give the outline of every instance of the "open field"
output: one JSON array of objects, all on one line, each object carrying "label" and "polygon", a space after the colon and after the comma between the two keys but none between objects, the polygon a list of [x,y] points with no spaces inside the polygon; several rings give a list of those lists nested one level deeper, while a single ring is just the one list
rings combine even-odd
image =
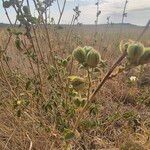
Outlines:
[{"label": "open field", "polygon": [[[6,28],[0,28],[0,58],[1,56],[0,65],[0,149],[13,150],[51,150],[55,150],[68,148],[77,150],[100,150],[98,149],[115,150],[119,149],[126,150],[150,150],[150,66],[147,64],[143,66],[134,67],[132,70],[124,72],[108,80],[94,98],[90,104],[90,108],[81,114],[84,103],[81,105],[77,99],[83,96],[86,102],[86,89],[80,93],[71,90],[68,77],[72,75],[80,76],[87,79],[86,70],[79,68],[79,64],[71,57],[66,64],[62,63],[64,59],[71,55],[73,50],[77,47],[92,46],[100,53],[103,60],[107,62],[100,64],[100,70],[93,72],[91,76],[92,80],[91,84],[90,93],[96,88],[98,84],[103,78],[114,62],[118,59],[121,54],[119,47],[121,39],[127,39],[136,40],[141,33],[144,27],[126,25],[122,27],[122,34],[120,37],[120,26],[116,25],[102,25],[97,28],[97,33],[95,37],[95,26],[65,26],[59,29],[52,26],[46,31],[44,27],[36,26],[30,30],[31,37],[30,41],[25,34],[24,28],[15,28],[16,32],[23,32],[19,36],[21,44],[16,48],[16,34],[9,34]],[[141,39],[145,47],[150,47],[150,30],[148,29]],[[78,117],[82,115],[82,119],[78,121],[78,125],[75,129],[72,129]],[[134,76],[138,79],[134,82],[131,82],[130,77]],[[10,28],[12,32],[15,29]],[[125,64],[126,60],[121,63]],[[52,53],[55,58],[52,58]]]}]

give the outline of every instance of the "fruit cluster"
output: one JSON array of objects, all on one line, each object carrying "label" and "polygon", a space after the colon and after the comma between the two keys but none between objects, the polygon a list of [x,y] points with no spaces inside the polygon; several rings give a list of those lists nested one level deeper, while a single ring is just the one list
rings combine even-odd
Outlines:
[{"label": "fruit cluster", "polygon": [[72,53],[74,58],[81,64],[85,67],[95,68],[101,60],[101,57],[99,53],[93,48],[89,46],[85,46],[84,48],[80,47],[79,47],[72,52],[74,53]]},{"label": "fruit cluster", "polygon": [[144,45],[138,42],[127,42],[129,43],[125,43],[122,47],[121,51],[126,51],[127,53],[127,59],[129,63],[129,65],[136,66],[145,64],[150,63],[150,47],[144,47]]}]

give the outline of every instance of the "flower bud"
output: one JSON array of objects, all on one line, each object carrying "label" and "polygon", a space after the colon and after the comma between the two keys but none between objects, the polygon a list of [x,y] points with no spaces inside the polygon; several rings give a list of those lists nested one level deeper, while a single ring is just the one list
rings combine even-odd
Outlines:
[{"label": "flower bud", "polygon": [[79,47],[73,51],[73,55],[76,60],[80,63],[86,62],[85,61],[86,55],[84,50],[80,47]]},{"label": "flower bud", "polygon": [[128,47],[127,52],[128,56],[127,56],[130,63],[131,64],[137,65],[141,56],[143,55],[144,51],[144,46],[140,43],[132,43],[134,44],[130,44]]},{"label": "flower bud", "polygon": [[145,48],[145,50],[143,54],[140,58],[139,63],[140,65],[150,63],[150,47],[146,47],[148,48]]},{"label": "flower bud", "polygon": [[89,67],[94,68],[97,66],[101,58],[100,55],[97,51],[93,50],[92,50],[88,52],[86,62],[87,63]]}]

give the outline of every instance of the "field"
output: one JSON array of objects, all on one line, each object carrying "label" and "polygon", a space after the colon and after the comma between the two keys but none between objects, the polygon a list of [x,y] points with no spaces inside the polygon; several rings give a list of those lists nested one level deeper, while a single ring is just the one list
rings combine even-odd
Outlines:
[{"label": "field", "polygon": [[[150,67],[148,64],[135,67],[131,70],[125,71],[107,80],[103,87],[99,90],[86,111],[82,112],[85,104],[86,90],[79,92],[75,91],[70,88],[70,82],[68,78],[73,75],[87,79],[86,70],[79,68],[79,64],[71,57],[67,57],[72,55],[72,51],[79,46],[92,46],[100,53],[104,62],[99,66],[100,70],[92,71],[91,77],[90,94],[94,90],[116,60],[120,57],[121,53],[119,47],[121,39],[132,40],[136,40],[141,33],[144,27],[140,27],[131,25],[124,25],[122,28],[123,32],[120,38],[120,25],[101,25],[97,27],[97,33],[95,36],[95,29],[94,25],[72,26],[60,26],[57,28],[54,26],[46,28],[42,26],[36,26],[30,30],[32,41],[24,35],[25,31],[23,27],[19,28],[15,27],[9,29],[15,33],[11,33],[5,28],[0,28],[0,44],[1,48],[0,73],[0,149],[13,150],[43,150],[68,149],[89,150],[100,149],[115,150],[119,149],[126,150],[146,150],[150,149],[150,78]],[[145,47],[150,47],[150,29],[142,36],[141,41]],[[19,36],[21,43],[17,48],[16,32],[23,32]],[[76,127],[73,126],[78,118],[80,118]],[[132,82],[130,79],[134,76],[137,80]],[[53,52],[54,59],[51,57]],[[64,63],[65,58],[68,61]],[[125,64],[126,60],[121,63]],[[83,96],[85,100],[81,97]]]}]

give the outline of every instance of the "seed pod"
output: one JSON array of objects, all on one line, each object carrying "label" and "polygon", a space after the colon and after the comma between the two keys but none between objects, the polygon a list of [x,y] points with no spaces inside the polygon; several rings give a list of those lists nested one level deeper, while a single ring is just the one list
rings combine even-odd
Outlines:
[{"label": "seed pod", "polygon": [[79,47],[73,51],[73,55],[76,60],[80,63],[86,62],[85,61],[86,57],[85,50],[84,52],[83,48]]},{"label": "seed pod", "polygon": [[9,8],[11,6],[11,2],[9,1],[4,1],[3,4],[4,9],[5,8]]},{"label": "seed pod", "polygon": [[87,56],[88,52],[90,52],[93,48],[90,46],[85,46],[83,49],[85,52]]},{"label": "seed pod", "polygon": [[25,14],[30,14],[30,10],[28,6],[23,6],[23,10]]},{"label": "seed pod", "polygon": [[144,52],[144,46],[140,43],[132,43],[134,44],[130,44],[128,47],[127,52],[128,56],[127,57],[129,61],[130,64],[137,65],[140,58],[143,54]]},{"label": "seed pod", "polygon": [[100,55],[97,51],[93,50],[91,50],[87,55],[86,63],[87,63],[89,67],[94,68],[96,67],[101,59]]},{"label": "seed pod", "polygon": [[150,47],[148,47],[146,48],[145,49],[143,54],[140,58],[139,63],[140,65],[150,63]]}]

